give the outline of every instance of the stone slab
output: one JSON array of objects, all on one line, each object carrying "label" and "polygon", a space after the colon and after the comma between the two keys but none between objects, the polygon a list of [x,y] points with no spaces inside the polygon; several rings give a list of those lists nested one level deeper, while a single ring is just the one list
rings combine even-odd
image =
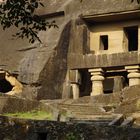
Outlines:
[{"label": "stone slab", "polygon": [[76,54],[72,53],[74,54],[69,54],[68,61],[68,67],[69,65],[70,69],[74,69],[91,68],[104,68],[108,67],[121,66],[134,65],[140,63],[140,53],[136,51],[132,52],[117,53],[111,54],[106,54],[96,55],[92,54],[82,55]]}]

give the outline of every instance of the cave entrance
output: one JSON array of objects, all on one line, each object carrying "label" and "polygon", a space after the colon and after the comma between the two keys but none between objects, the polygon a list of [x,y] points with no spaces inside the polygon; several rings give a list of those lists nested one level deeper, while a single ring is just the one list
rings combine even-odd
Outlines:
[{"label": "cave entrance", "polygon": [[5,78],[5,71],[4,73],[0,73],[0,93],[5,93],[11,91],[13,87]]},{"label": "cave entrance", "polygon": [[0,91],[1,93],[5,93],[11,91],[13,87],[9,82],[4,79],[0,79]]}]

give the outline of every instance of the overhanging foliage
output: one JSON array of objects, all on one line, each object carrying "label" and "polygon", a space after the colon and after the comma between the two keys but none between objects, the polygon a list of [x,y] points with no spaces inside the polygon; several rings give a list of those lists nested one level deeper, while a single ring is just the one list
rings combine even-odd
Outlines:
[{"label": "overhanging foliage", "polygon": [[4,30],[9,27],[13,26],[17,27],[18,31],[15,35],[13,35],[14,37],[21,38],[28,38],[30,43],[32,43],[36,40],[41,41],[37,35],[38,31],[44,31],[48,28],[53,27],[51,26],[56,27],[55,22],[56,21],[48,22],[43,18],[35,13],[35,12],[37,8],[45,6],[39,1],[41,0],[8,0],[5,2],[1,3],[0,8],[0,23],[2,26]]}]

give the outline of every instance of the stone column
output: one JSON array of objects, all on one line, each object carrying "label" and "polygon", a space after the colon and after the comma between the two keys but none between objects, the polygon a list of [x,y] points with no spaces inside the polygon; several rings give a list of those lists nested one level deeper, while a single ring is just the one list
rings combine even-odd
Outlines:
[{"label": "stone column", "polygon": [[80,74],[78,70],[70,70],[70,74],[69,77],[72,89],[73,99],[78,99],[80,97],[80,93],[79,86],[81,83],[81,78]]},{"label": "stone column", "polygon": [[103,94],[103,79],[104,81],[103,70],[101,68],[97,68],[95,69],[89,69],[89,71],[91,74],[92,88],[91,96],[95,96],[98,95]]},{"label": "stone column", "polygon": [[140,66],[139,65],[135,65],[133,66],[126,66],[125,69],[127,70],[128,74],[127,76],[129,80],[129,86],[140,85]]},{"label": "stone column", "polygon": [[72,83],[71,85],[72,87],[73,99],[78,99],[80,95],[79,94],[80,90],[79,92],[79,84],[75,83]]}]

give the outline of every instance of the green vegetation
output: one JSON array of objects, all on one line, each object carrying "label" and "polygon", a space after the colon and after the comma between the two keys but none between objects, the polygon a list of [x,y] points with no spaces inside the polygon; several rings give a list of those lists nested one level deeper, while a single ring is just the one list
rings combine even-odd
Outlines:
[{"label": "green vegetation", "polygon": [[35,110],[28,112],[24,112],[10,113],[4,114],[5,116],[12,117],[21,118],[26,119],[41,120],[51,120],[52,118],[52,114],[44,111],[40,111]]},{"label": "green vegetation", "polygon": [[78,140],[78,137],[72,133],[70,133],[66,135],[66,139],[69,140]]},{"label": "green vegetation", "polygon": [[[20,38],[28,38],[30,43],[34,43],[35,40],[37,40],[40,42],[41,42],[40,38],[38,36],[38,32],[41,31],[45,31],[49,28],[53,26],[53,27],[57,27],[57,26],[54,21],[49,22],[51,21],[46,20],[43,15],[38,15],[36,11],[38,10],[36,9],[42,8],[44,7],[43,2],[42,4],[41,0],[5,0],[2,2],[0,2],[0,23],[3,29],[4,30],[13,26],[17,28],[17,33],[13,35],[13,37]],[[46,14],[45,12],[44,14]]]},{"label": "green vegetation", "polygon": [[70,133],[66,134],[66,140],[84,140],[85,138],[84,139],[83,133],[74,132],[76,133],[72,132],[68,132]]}]

